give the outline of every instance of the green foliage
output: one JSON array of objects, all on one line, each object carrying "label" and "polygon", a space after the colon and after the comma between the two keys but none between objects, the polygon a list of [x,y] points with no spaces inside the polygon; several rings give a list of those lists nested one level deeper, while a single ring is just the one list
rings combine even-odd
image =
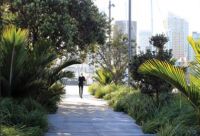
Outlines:
[{"label": "green foliage", "polygon": [[[199,85],[198,83],[200,79],[200,78],[194,77],[197,75],[190,75],[190,85],[188,85],[185,76],[185,74],[182,68],[179,68],[172,65],[166,62],[157,60],[150,60],[141,65],[139,69],[142,73],[154,75],[165,80],[173,85],[177,88],[179,89],[179,91],[183,93],[188,99],[194,107],[198,110],[199,110],[199,103],[200,93],[198,85]],[[198,70],[197,68],[196,71]]]},{"label": "green foliage", "polygon": [[[200,94],[200,89],[199,91],[200,83],[200,71],[199,65],[200,61],[199,56],[200,52],[199,51],[199,47],[200,41],[195,41],[190,37],[189,36],[188,40],[193,48],[195,52],[196,56],[196,62],[191,64],[191,68],[190,73],[185,74],[185,72],[183,68],[176,67],[164,61],[154,60],[156,59],[146,61],[145,63],[140,66],[139,71],[142,73],[156,76],[168,82],[177,88],[178,88],[181,93],[188,99],[191,104],[197,111],[198,115],[197,119],[200,125],[200,100],[199,102]],[[189,84],[188,82],[189,80]]]},{"label": "green foliage", "polygon": [[56,111],[58,102],[60,101],[62,93],[64,94],[63,86],[58,82],[64,77],[69,77],[67,78],[73,77],[73,73],[69,71],[62,71],[62,69],[71,65],[80,63],[79,61],[69,58],[65,57],[60,65],[55,65],[58,56],[54,50],[49,42],[45,41],[38,41],[33,48],[31,45],[26,44],[27,38],[27,34],[28,36],[27,30],[18,29],[13,26],[9,26],[4,30],[0,46],[0,52],[2,52],[2,58],[1,56],[2,63],[0,71],[2,74],[0,80],[1,92],[1,96],[6,97],[6,96],[19,97],[31,97],[36,100],[46,108],[50,112]]},{"label": "green foliage", "polygon": [[30,127],[26,128],[18,126],[3,126],[5,125],[1,126],[1,134],[4,136],[41,136],[43,133],[41,129],[37,127]]},{"label": "green foliage", "polygon": [[52,113],[56,112],[58,107],[58,105],[61,99],[63,94],[65,94],[64,87],[62,84],[58,83],[56,83],[47,90],[42,90],[36,99],[36,100],[44,106],[46,110]]},{"label": "green foliage", "polygon": [[[180,126],[176,131],[174,130],[172,130],[176,132],[176,134],[181,136],[182,135],[189,134],[190,132],[190,135],[197,133],[198,133],[196,126],[197,128],[198,126],[198,122],[196,119],[197,114],[196,113],[192,106],[189,104],[185,98],[181,96],[175,95],[175,96],[171,98],[170,102],[161,107],[161,108],[153,117],[153,118],[148,119],[146,123],[143,126],[143,128],[144,132],[151,133],[155,133],[157,132],[162,133],[166,133],[166,134],[171,130],[167,130],[172,128],[171,127],[172,125],[174,129],[178,126]],[[161,132],[165,130],[166,127],[166,131],[165,132]],[[193,128],[192,132],[191,129],[191,128]],[[181,129],[184,128],[183,130]],[[168,127],[169,125],[169,129]]]},{"label": "green foliage", "polygon": [[88,87],[88,91],[89,91],[91,95],[94,95],[96,91],[100,88],[100,84],[96,83],[93,84]]},{"label": "green foliage", "polygon": [[[112,85],[114,84],[104,86],[96,84],[91,87],[95,89],[94,94],[98,90],[108,93],[103,97],[108,100],[110,105],[117,111],[122,111],[127,113],[135,119],[137,123],[141,125],[144,132],[146,133],[157,134],[161,136],[171,135],[182,136],[192,136],[190,135],[198,136],[200,133],[200,127],[197,119],[198,113],[190,104],[187,99],[179,94],[160,94],[159,105],[157,105],[154,99],[148,95],[140,93],[140,91],[128,87],[117,85]],[[105,91],[109,89],[111,91]]]},{"label": "green foliage", "polygon": [[133,56],[131,66],[131,74],[133,79],[136,83],[140,89],[142,93],[150,94],[149,95],[153,96],[155,93],[156,95],[157,105],[159,101],[159,96],[161,92],[168,92],[172,90],[172,86],[168,83],[161,79],[162,80],[157,80],[157,77],[153,75],[145,75],[138,72],[139,66],[147,60],[150,59],[157,59],[166,61],[172,64],[175,63],[171,60],[172,58],[172,50],[164,50],[164,45],[168,40],[168,39],[165,35],[161,34],[157,34],[159,35],[152,36],[150,40],[150,42],[155,48],[156,46],[157,51],[153,51],[147,50],[146,53],[141,52],[139,55],[137,55]]},{"label": "green foliage", "polygon": [[93,55],[91,55],[92,59],[91,60],[91,64],[96,65],[102,69],[108,72],[109,72],[112,82],[117,84],[118,83],[122,83],[125,76],[125,71],[127,67],[128,63],[127,47],[125,43],[127,42],[127,38],[121,31],[121,30],[116,27],[114,27],[114,32],[113,30],[114,36],[112,40],[103,45],[96,45],[96,47],[94,51],[90,53]]},{"label": "green foliage", "polygon": [[104,14],[99,13],[98,8],[94,4],[92,0],[84,0],[80,2],[79,0],[59,0],[53,1],[49,0],[47,1],[39,0],[25,1],[19,0],[17,1],[9,1],[9,3],[5,1],[2,2],[2,5],[7,5],[7,10],[3,10],[3,15],[9,13],[13,16],[11,21],[3,16],[2,17],[3,22],[9,22],[14,24],[19,27],[29,29],[30,33],[29,35],[30,37],[29,39],[33,44],[38,41],[44,40],[48,40],[56,44],[53,45],[58,52],[63,52],[63,49],[74,53],[78,53],[74,47],[78,45],[81,50],[87,49],[90,44],[97,42],[103,44],[106,37],[105,35],[106,19]]},{"label": "green foliage", "polygon": [[156,34],[156,35],[151,37],[149,43],[150,41],[150,45],[151,44],[158,49],[159,49],[159,51],[163,50],[165,44],[169,41],[168,37],[167,37],[163,34]]},{"label": "green foliage", "polygon": [[146,95],[138,93],[136,93],[129,96],[129,104],[130,106],[128,110],[129,110],[129,114],[136,120],[136,122],[142,125],[150,118],[152,118],[154,115],[159,109],[155,103],[153,99],[154,98],[149,97]]},{"label": "green foliage", "polygon": [[1,126],[1,134],[4,136],[18,136],[16,135],[21,136],[25,136],[25,134],[21,131],[23,130],[19,130],[21,129],[15,127]]},{"label": "green foliage", "polygon": [[99,83],[103,85],[110,84],[112,81],[112,74],[108,71],[104,69],[100,69],[96,71],[96,76],[94,77],[98,82]]},{"label": "green foliage", "polygon": [[1,81],[3,82],[4,88],[8,88],[6,90],[6,92],[3,88],[2,95],[9,96],[11,96],[13,92],[13,90],[16,86],[15,85],[18,80],[16,80],[20,77],[21,73],[18,71],[20,71],[22,67],[21,66],[25,61],[27,57],[26,46],[25,47],[26,43],[28,34],[28,31],[27,30],[17,29],[17,28],[13,26],[9,26],[5,28],[2,35],[2,39],[0,41],[0,52],[2,55],[1,61],[2,63],[1,69],[2,77]]},{"label": "green foliage", "polygon": [[180,126],[179,125],[175,126],[172,125],[168,123],[169,124],[165,124],[167,125],[163,127],[162,126],[158,134],[158,136],[175,136],[178,134],[176,132]]},{"label": "green foliage", "polygon": [[111,84],[104,86],[98,83],[96,83],[92,84],[90,87],[89,85],[89,90],[90,94],[91,94],[98,98],[103,98],[107,99],[104,97],[108,97],[105,95],[108,95],[113,92],[116,91],[117,87],[117,85],[113,84]]},{"label": "green foliage", "polygon": [[47,119],[46,114],[43,109],[42,106],[35,101],[31,99],[20,100],[16,100],[9,98],[5,98],[0,101],[0,116],[3,127],[2,128],[2,133],[7,136],[13,136],[17,135],[24,136],[40,136],[47,128]]}]

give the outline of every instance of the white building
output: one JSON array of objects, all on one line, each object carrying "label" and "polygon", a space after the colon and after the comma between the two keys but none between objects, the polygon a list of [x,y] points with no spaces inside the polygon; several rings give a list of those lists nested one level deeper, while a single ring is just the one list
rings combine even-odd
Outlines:
[{"label": "white building", "polygon": [[[121,20],[119,21],[115,21],[115,26],[117,26],[117,27],[123,34],[127,35],[128,38],[128,29],[129,31],[128,27],[129,29],[128,21],[126,20]],[[137,35],[137,25],[136,21],[132,21],[131,24],[132,28],[131,29],[131,42],[132,40],[135,44],[136,43]],[[132,55],[135,55],[136,53],[136,44],[131,45],[133,46]],[[115,37],[115,33],[114,32],[113,37]]]},{"label": "white building", "polygon": [[168,49],[172,49],[173,57],[177,59],[177,60],[181,58],[189,58],[188,56],[190,48],[191,48],[188,43],[187,38],[189,34],[189,26],[187,21],[183,19],[172,14],[170,14],[168,15],[167,26],[167,31],[169,39],[167,46]]},{"label": "white building", "polygon": [[139,42],[138,46],[139,50],[138,52],[145,52],[148,48],[148,50],[152,50],[152,45],[150,45],[149,41],[152,35],[150,31],[141,31],[139,34]]},{"label": "white building", "polygon": [[75,76],[73,79],[67,79],[67,84],[78,84],[78,78],[82,73],[83,75],[86,79],[86,83],[88,84],[92,84],[93,82],[93,76],[95,72],[95,70],[94,66],[89,65],[85,63],[81,64],[72,65],[64,69],[65,71],[69,71],[74,72]]}]

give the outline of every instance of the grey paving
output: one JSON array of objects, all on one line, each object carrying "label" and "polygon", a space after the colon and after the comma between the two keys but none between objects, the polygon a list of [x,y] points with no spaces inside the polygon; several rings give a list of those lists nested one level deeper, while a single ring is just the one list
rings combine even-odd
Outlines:
[{"label": "grey paving", "polygon": [[132,118],[125,114],[120,112],[115,112],[107,106],[106,101],[97,99],[90,95],[87,91],[87,87],[84,88],[84,94],[83,99],[80,99],[78,95],[78,86],[68,86],[64,89],[66,89],[66,94],[63,98],[63,101],[60,103],[59,108],[56,114],[52,114],[48,116],[49,125],[49,129],[45,136],[150,136],[147,134],[143,134],[140,127],[135,122]]}]

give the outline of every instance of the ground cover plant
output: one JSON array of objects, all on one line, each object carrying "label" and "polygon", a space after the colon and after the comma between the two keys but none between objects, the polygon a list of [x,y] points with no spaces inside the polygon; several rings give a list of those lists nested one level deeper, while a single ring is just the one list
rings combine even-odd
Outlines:
[{"label": "ground cover plant", "polygon": [[[160,94],[159,105],[158,107],[157,102],[153,98],[146,94],[141,93],[140,91],[136,89],[114,84],[103,86],[97,83],[95,83],[89,87],[89,91],[95,96],[99,98],[103,98],[107,100],[109,104],[114,110],[118,111],[122,111],[130,115],[138,124],[142,126],[143,131],[146,133],[156,134],[159,136],[198,136],[200,133],[200,127],[196,119],[198,115],[194,108],[186,98],[179,93],[169,93],[171,94],[162,93]],[[99,93],[100,90],[102,95],[98,95],[95,93]]]},{"label": "ground cover plant", "polygon": [[18,136],[16,135],[23,136],[38,136],[43,135],[43,134],[47,129],[47,125],[48,125],[46,113],[45,109],[37,102],[34,100],[30,98],[29,98],[18,100],[10,98],[5,98],[0,100],[0,108],[1,128],[1,134],[4,136]]}]

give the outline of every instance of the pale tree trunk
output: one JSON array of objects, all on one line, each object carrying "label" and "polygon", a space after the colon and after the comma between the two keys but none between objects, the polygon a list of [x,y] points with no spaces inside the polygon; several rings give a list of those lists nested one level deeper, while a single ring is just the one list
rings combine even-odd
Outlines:
[{"label": "pale tree trunk", "polygon": [[10,68],[9,82],[10,88],[11,88],[9,94],[10,95],[11,95],[12,89],[12,85],[13,71],[13,66],[15,53],[15,46],[12,51],[11,63]]}]

